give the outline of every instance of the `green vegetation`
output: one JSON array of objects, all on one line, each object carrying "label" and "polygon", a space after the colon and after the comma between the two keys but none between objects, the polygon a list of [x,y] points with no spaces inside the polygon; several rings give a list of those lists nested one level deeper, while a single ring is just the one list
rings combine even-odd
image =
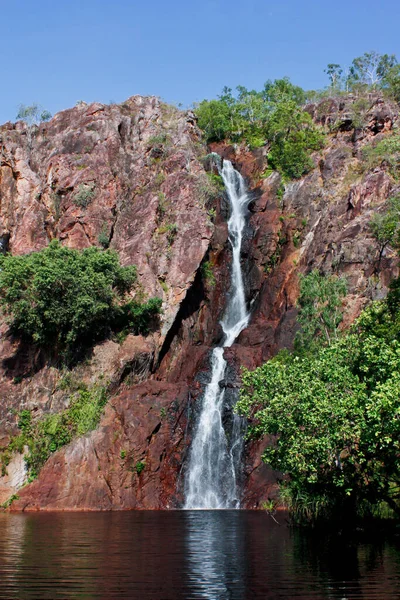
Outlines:
[{"label": "green vegetation", "polygon": [[121,267],[116,252],[92,247],[80,251],[61,246],[55,239],[46,249],[23,256],[0,256],[0,305],[10,318],[13,333],[44,348],[52,348],[56,355],[60,353],[65,357],[114,330],[130,328],[134,331],[146,333],[161,309],[161,300],[155,297],[143,303],[126,298],[136,280],[136,270],[135,266]]},{"label": "green vegetation", "polygon": [[87,183],[83,183],[79,185],[77,193],[73,197],[73,201],[76,206],[83,208],[87,208],[87,207],[95,197],[95,183],[85,184]]},{"label": "green vegetation", "polygon": [[26,410],[20,412],[18,426],[21,431],[20,435],[13,437],[7,448],[0,453],[0,461],[3,475],[7,466],[12,456],[16,451],[23,452],[24,448],[28,447],[28,453],[24,456],[30,480],[34,479],[51,454],[70,442],[73,438],[83,435],[96,428],[99,422],[108,398],[105,387],[96,385],[89,388],[81,383],[78,391],[71,396],[69,408],[59,413],[47,415],[40,420],[34,421],[30,411]]},{"label": "green vegetation", "polygon": [[158,202],[157,211],[158,217],[162,220],[164,217],[166,212],[169,205],[169,203],[164,193],[160,191],[158,194]]},{"label": "green vegetation", "polygon": [[268,156],[270,166],[279,171],[288,178],[297,178],[314,167],[310,157],[310,153],[323,147],[323,134],[314,124],[309,114],[301,110],[305,99],[305,92],[285,78],[274,82],[268,81],[261,92],[246,89],[242,86],[237,87],[237,94],[233,95],[231,89],[225,88],[217,100],[208,101],[204,100],[197,107],[198,124],[204,130],[207,141],[229,139],[235,142],[244,141],[254,148],[269,143],[270,149]]},{"label": "green vegetation", "polygon": [[178,227],[176,223],[167,223],[157,228],[157,233],[161,235],[166,234],[167,234],[167,240],[170,247],[174,242],[178,231]]},{"label": "green vegetation", "polygon": [[201,266],[201,271],[203,279],[207,286],[214,287],[216,283],[216,279],[214,274],[212,265],[210,261],[205,261]]},{"label": "green vegetation", "polygon": [[136,471],[138,475],[140,475],[144,469],[146,465],[145,466],[145,462],[140,461],[136,463],[135,468]]},{"label": "green vegetation", "polygon": [[253,419],[252,435],[273,435],[275,440],[266,447],[263,459],[274,468],[286,475],[281,484],[282,497],[296,521],[307,522],[323,519],[347,520],[351,523],[356,517],[377,516],[384,514],[400,514],[400,467],[398,459],[400,448],[400,282],[396,279],[386,302],[375,302],[365,310],[348,333],[326,346],[320,345],[311,353],[300,356],[283,352],[253,372],[243,371],[243,390],[237,410]]},{"label": "green vegetation", "polygon": [[6,509],[9,508],[14,501],[19,499],[19,496],[15,494],[13,494],[10,498],[0,505],[0,508]]},{"label": "green vegetation", "polygon": [[[354,128],[362,128],[366,126],[371,103],[367,93],[380,91],[396,101],[400,101],[400,67],[395,56],[386,54],[382,55],[375,52],[368,52],[354,59],[347,69],[336,63],[330,63],[325,70],[330,82],[330,86],[319,92],[306,92],[286,78],[266,82],[262,91],[249,90],[239,85],[234,92],[226,86],[216,100],[202,100],[195,108],[199,126],[204,132],[207,142],[226,140],[236,143],[245,142],[251,149],[266,145],[268,149],[268,169],[266,174],[270,174],[272,169],[279,171],[286,180],[299,178],[315,167],[310,154],[321,149],[324,144],[324,130],[315,125],[310,115],[304,109],[306,102],[315,101],[351,92],[356,96],[350,110]],[[391,153],[390,142],[385,140],[376,152]],[[330,123],[329,128],[336,128],[339,123]],[[398,159],[394,169],[398,170]]]},{"label": "green vegetation", "polygon": [[101,231],[98,236],[98,243],[105,249],[109,248],[110,241],[106,226],[103,226],[102,230]]},{"label": "green vegetation", "polygon": [[379,247],[379,264],[384,251],[387,246],[394,248],[400,248],[400,195],[389,199],[387,204],[382,213],[374,213],[374,214],[370,222],[370,227]]},{"label": "green vegetation", "polygon": [[33,125],[37,125],[41,122],[48,121],[52,116],[50,112],[42,108],[38,104],[34,103],[33,105],[27,106],[23,104],[20,105],[15,119],[20,120],[27,122],[28,127],[32,127]]},{"label": "green vegetation", "polygon": [[311,273],[305,276],[300,274],[300,294],[298,303],[299,309],[298,322],[301,330],[296,334],[295,345],[298,350],[312,349],[322,338],[325,343],[329,344],[338,337],[338,327],[342,319],[342,301],[347,291],[347,285],[345,279],[334,276],[326,277],[321,275],[315,268]]},{"label": "green vegetation", "polygon": [[386,137],[377,143],[368,145],[363,149],[363,161],[365,170],[369,170],[381,165],[385,165],[393,178],[397,181],[400,177],[400,133],[396,130],[393,134]]}]

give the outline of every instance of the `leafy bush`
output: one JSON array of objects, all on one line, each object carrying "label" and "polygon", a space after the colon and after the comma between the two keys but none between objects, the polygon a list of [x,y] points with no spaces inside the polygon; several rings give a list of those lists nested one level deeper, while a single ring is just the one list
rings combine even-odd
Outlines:
[{"label": "leafy bush", "polygon": [[400,65],[397,64],[390,69],[385,75],[383,79],[382,84],[383,89],[389,97],[398,102],[400,102]]},{"label": "leafy bush", "polygon": [[54,239],[46,249],[23,256],[0,256],[0,305],[11,320],[12,332],[43,347],[67,354],[108,333],[111,329],[129,327],[138,332],[146,332],[153,318],[160,312],[161,300],[154,298],[143,304],[126,298],[126,294],[131,290],[136,280],[136,270],[135,266],[121,267],[117,252],[93,247],[80,251],[63,247]]},{"label": "leafy bush", "polygon": [[272,112],[266,126],[266,134],[270,144],[270,151],[268,155],[269,164],[289,179],[298,178],[309,171],[315,166],[310,156],[311,152],[323,148],[323,135],[315,126],[309,114],[299,109],[294,102],[285,100],[278,103],[276,107]]},{"label": "leafy bush", "polygon": [[74,204],[81,208],[85,208],[88,206],[95,196],[95,183],[89,184],[80,184],[77,193],[74,195],[73,200]]},{"label": "leafy bush", "polygon": [[400,196],[395,196],[397,197],[390,198],[383,212],[374,214],[370,222],[370,228],[379,246],[379,260],[380,260],[386,247],[391,246],[394,248],[399,248],[400,244]]},{"label": "leafy bush", "polygon": [[309,275],[300,275],[300,294],[298,302],[299,309],[298,322],[301,330],[296,334],[295,345],[298,350],[311,349],[321,340],[329,344],[333,339],[337,339],[337,329],[342,319],[342,299],[346,295],[347,287],[345,279],[334,276],[322,276],[318,270],[314,269]]},{"label": "leafy bush", "polygon": [[107,231],[106,227],[103,227],[103,228],[99,234],[98,237],[98,241],[101,246],[105,249],[107,249],[109,246],[110,242],[109,235],[107,232]]},{"label": "leafy bush", "polygon": [[136,463],[135,468],[136,471],[139,476],[144,469],[146,465],[145,466],[145,462],[140,461]]},{"label": "leafy bush", "polygon": [[363,159],[366,171],[381,165],[386,165],[390,174],[397,180],[400,176],[400,133],[396,132],[386,137],[376,144],[367,145],[363,150]]},{"label": "leafy bush", "polygon": [[8,447],[0,456],[0,461],[4,471],[13,452],[18,451],[22,452],[24,448],[28,446],[28,452],[25,458],[30,480],[34,479],[51,454],[70,442],[75,437],[83,435],[97,427],[108,398],[105,387],[94,385],[90,389],[81,383],[81,389],[71,397],[71,403],[69,408],[59,413],[48,415],[37,421],[32,420],[30,411],[24,410],[20,413],[18,426],[21,430],[21,434],[14,437]]},{"label": "leafy bush", "polygon": [[252,418],[252,436],[273,435],[275,440],[266,447],[263,460],[287,476],[281,481],[282,496],[296,520],[313,521],[321,518],[354,520],[355,516],[375,515],[384,512],[400,515],[400,465],[398,459],[400,447],[400,282],[396,280],[392,285],[387,301],[374,303],[362,313],[348,334],[311,354],[300,356],[284,352],[252,372],[243,369],[243,388],[238,406],[239,412]]},{"label": "leafy bush", "polygon": [[218,100],[204,101],[199,104],[196,110],[199,125],[203,130],[208,141],[229,139],[235,142],[244,140],[252,147],[259,147],[269,142],[270,146],[269,160],[271,165],[288,178],[297,178],[310,170],[314,166],[310,158],[310,153],[321,148],[323,144],[323,135],[315,126],[310,116],[302,110],[301,106],[305,99],[305,92],[285,78],[274,82],[268,81],[261,92],[250,91],[242,86],[238,86],[236,96],[232,95],[232,90],[225,88]]},{"label": "leafy bush", "polygon": [[201,266],[201,270],[202,276],[204,281],[208,286],[213,287],[216,285],[216,280],[212,265],[210,261],[204,261]]}]

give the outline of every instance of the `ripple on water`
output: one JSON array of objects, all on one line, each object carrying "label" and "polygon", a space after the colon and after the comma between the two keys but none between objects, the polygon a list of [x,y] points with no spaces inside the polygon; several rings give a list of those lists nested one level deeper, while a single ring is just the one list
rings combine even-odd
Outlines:
[{"label": "ripple on water", "polygon": [[290,531],[284,523],[277,525],[266,514],[241,511],[191,511],[145,512],[101,513],[0,514],[0,598],[10,600],[102,599],[179,600],[205,599],[214,600],[293,599],[345,599],[384,600],[400,598],[400,549],[393,541],[368,544],[347,543],[308,536],[303,533]]}]

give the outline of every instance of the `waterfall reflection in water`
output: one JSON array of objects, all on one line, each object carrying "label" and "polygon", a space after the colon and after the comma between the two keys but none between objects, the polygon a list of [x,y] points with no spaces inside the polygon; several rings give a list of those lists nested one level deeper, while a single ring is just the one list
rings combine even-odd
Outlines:
[{"label": "waterfall reflection in water", "polygon": [[377,540],[372,543],[361,543],[306,534],[302,531],[294,532],[286,527],[284,520],[278,526],[264,513],[241,511],[136,511],[111,513],[0,514],[0,600],[75,600],[83,598],[87,600],[226,600],[323,600],[327,598],[338,600],[398,600],[400,585],[400,550],[397,542]]}]

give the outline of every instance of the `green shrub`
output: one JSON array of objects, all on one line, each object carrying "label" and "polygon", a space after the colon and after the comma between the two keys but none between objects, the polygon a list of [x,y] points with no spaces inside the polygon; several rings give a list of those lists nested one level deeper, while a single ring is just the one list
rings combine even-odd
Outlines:
[{"label": "green shrub", "polygon": [[382,165],[386,165],[390,174],[397,180],[400,176],[400,134],[396,131],[376,144],[372,144],[365,147],[362,152],[364,165],[365,170],[369,170]]},{"label": "green shrub", "polygon": [[110,330],[130,327],[137,332],[147,332],[152,320],[160,312],[161,300],[154,298],[143,304],[126,298],[126,294],[131,290],[136,280],[136,270],[135,266],[121,267],[117,252],[93,247],[80,251],[63,247],[54,239],[46,249],[23,256],[0,256],[0,304],[11,321],[11,329],[14,334],[27,339],[41,347],[50,348],[64,355],[89,344],[107,334]]},{"label": "green shrub", "polygon": [[286,78],[273,82],[268,81],[261,92],[247,90],[239,85],[235,96],[229,88],[224,89],[218,100],[204,101],[199,104],[196,109],[199,127],[202,128],[208,141],[228,139],[234,142],[245,141],[250,147],[255,148],[265,145],[268,141],[270,145],[269,164],[288,178],[298,178],[315,166],[310,158],[311,151],[322,149],[324,139],[323,135],[314,124],[309,114],[303,111],[302,106],[305,99],[305,92]]},{"label": "green shrub", "polygon": [[[105,387],[95,385],[90,388],[83,388],[72,396],[69,408],[59,413],[48,415],[37,421],[32,420],[30,411],[25,410],[20,413],[18,426],[21,430],[21,434],[13,439],[9,446],[9,452],[18,451],[22,452],[24,447],[28,446],[28,453],[25,457],[30,479],[36,478],[40,470],[51,454],[70,442],[74,437],[81,436],[96,428],[99,422],[108,398]],[[0,459],[3,465],[6,458],[3,453]]]},{"label": "green shrub", "polygon": [[178,232],[178,227],[176,223],[168,223],[162,226],[161,226],[157,229],[157,233],[161,235],[163,234],[167,234],[167,239],[170,246],[172,245],[175,239]]},{"label": "green shrub", "polygon": [[342,301],[347,292],[347,284],[345,279],[334,276],[324,276],[315,269],[307,275],[300,275],[300,295],[298,301],[299,312],[298,319],[300,329],[296,335],[295,342],[297,349],[312,349],[314,345],[322,340],[329,345],[338,335],[338,327],[342,320]]},{"label": "green shrub", "polygon": [[139,476],[144,469],[146,465],[145,466],[145,462],[140,461],[136,463],[135,468],[136,471]]},{"label": "green shrub", "polygon": [[89,184],[80,184],[77,193],[73,197],[73,201],[76,206],[83,208],[87,208],[87,207],[95,197],[95,186],[94,182]]},{"label": "green shrub", "polygon": [[166,144],[170,139],[169,135],[166,133],[162,132],[162,133],[149,137],[148,144],[151,146],[156,146]]},{"label": "green shrub", "polygon": [[5,509],[9,508],[14,501],[19,499],[19,496],[15,494],[13,494],[9,499],[0,505],[1,508]]},{"label": "green shrub", "polygon": [[374,213],[369,225],[379,247],[379,261],[381,258],[384,250],[387,246],[391,246],[393,248],[400,248],[400,195],[389,199],[382,213]]},{"label": "green shrub", "polygon": [[201,270],[202,276],[204,281],[208,286],[213,287],[216,285],[216,279],[213,270],[212,265],[210,261],[205,261],[201,266]]},{"label": "green shrub", "polygon": [[164,193],[160,191],[158,194],[158,200],[157,213],[160,220],[162,221],[167,211],[169,204],[169,203]]},{"label": "green shrub", "polygon": [[106,250],[109,246],[110,242],[109,235],[107,232],[107,228],[104,226],[98,236],[98,243]]},{"label": "green shrub", "polygon": [[265,449],[263,460],[285,475],[281,482],[281,497],[297,521],[336,520],[346,519],[353,524],[356,518],[385,514],[400,516],[400,467],[398,459],[400,448],[400,306],[400,279],[392,283],[387,301],[373,303],[364,311],[348,333],[335,340],[328,346],[321,346],[301,356],[284,351],[254,371],[243,370],[243,390],[237,407],[240,413],[252,418],[250,436],[273,436]]}]

